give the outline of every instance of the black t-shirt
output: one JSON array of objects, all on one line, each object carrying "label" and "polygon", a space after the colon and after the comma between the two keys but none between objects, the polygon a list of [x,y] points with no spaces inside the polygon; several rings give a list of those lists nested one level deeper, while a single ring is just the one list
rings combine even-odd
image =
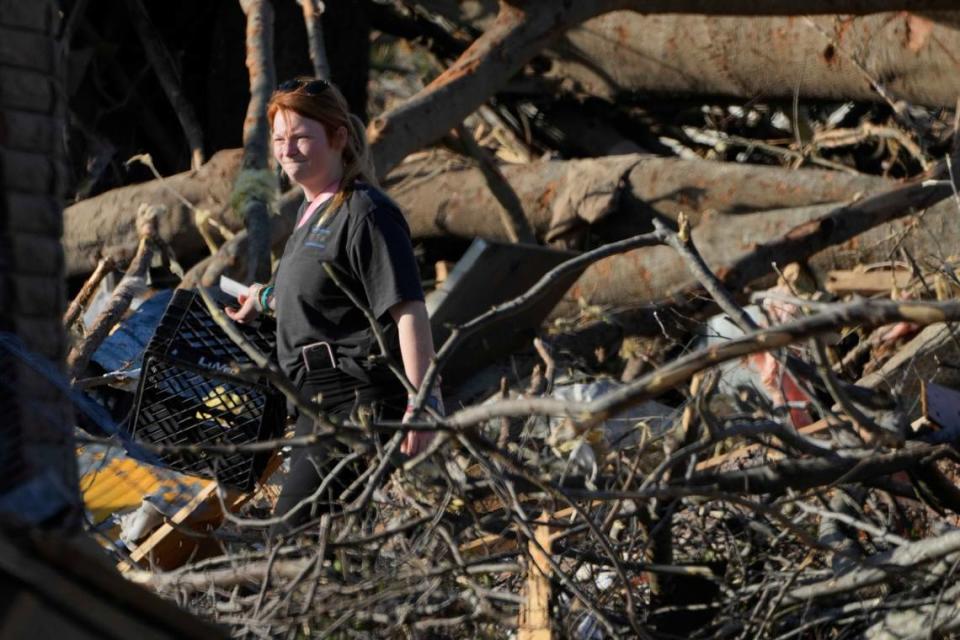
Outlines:
[{"label": "black t-shirt", "polygon": [[[274,278],[277,325],[277,349],[280,366],[287,375],[296,380],[303,366],[301,347],[320,341],[329,341],[340,356],[365,356],[379,351],[367,318],[326,272],[322,263],[329,263],[342,284],[371,310],[395,344],[395,331],[388,309],[401,301],[423,300],[423,293],[406,220],[393,202],[377,189],[359,182],[342,205],[324,217],[328,204],[319,207],[305,224],[294,230],[288,240]],[[300,209],[297,220],[307,207],[305,202]]]}]

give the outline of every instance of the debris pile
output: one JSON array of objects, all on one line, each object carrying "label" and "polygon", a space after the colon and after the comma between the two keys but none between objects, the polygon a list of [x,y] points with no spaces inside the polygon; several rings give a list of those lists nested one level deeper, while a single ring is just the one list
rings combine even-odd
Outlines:
[{"label": "debris pile", "polygon": [[[408,217],[426,283],[438,354],[423,385],[443,384],[447,416],[424,411],[411,424],[372,420],[361,406],[348,421],[333,423],[318,412],[310,441],[271,435],[258,442],[150,443],[125,438],[142,355],[172,287],[211,286],[225,273],[246,282],[270,243],[277,250],[291,232],[300,194],[278,194],[276,212],[253,230],[226,203],[240,171],[241,151],[221,149],[198,169],[161,179],[148,154],[135,157],[159,179],[87,197],[116,147],[73,184],[79,201],[66,209],[64,243],[68,275],[88,279],[64,320],[75,342],[68,362],[74,386],[108,408],[116,424],[84,423],[81,469],[93,531],[128,578],[245,637],[410,636],[464,637],[918,637],[960,629],[960,486],[960,301],[955,64],[960,48],[953,12],[800,17],[685,15],[680,2],[669,15],[597,11],[603,3],[503,2],[496,22],[491,3],[365,2],[375,21],[370,136],[383,185]],[[321,439],[340,441],[352,480],[331,511],[310,503],[311,521],[280,540],[267,536],[286,454]],[[148,468],[118,450],[125,447],[142,460],[272,453],[256,487],[246,492],[218,484],[215,464],[205,480]],[[303,408],[312,405],[272,372],[266,353],[223,373],[270,382]],[[411,460],[399,452],[408,429],[436,431],[431,447]],[[229,431],[228,395],[188,415]],[[76,323],[104,276],[122,269],[126,276],[101,290],[100,312]],[[210,315],[250,355],[246,342],[208,300]],[[132,301],[147,302],[121,321]],[[251,54],[270,49],[251,38]]]}]

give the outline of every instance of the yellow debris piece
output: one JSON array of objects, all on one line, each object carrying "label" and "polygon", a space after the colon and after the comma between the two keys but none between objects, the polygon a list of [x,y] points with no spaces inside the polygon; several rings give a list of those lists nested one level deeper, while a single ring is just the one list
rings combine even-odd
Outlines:
[{"label": "yellow debris piece", "polygon": [[[229,391],[220,384],[207,394],[203,401],[204,405],[212,409],[216,409],[228,412],[235,416],[242,416],[245,408],[245,404],[248,399],[244,396],[233,391]],[[200,420],[214,420],[222,427],[226,429],[231,428],[231,424],[222,418],[205,412],[199,409],[194,416]]]},{"label": "yellow debris piece", "polygon": [[183,494],[186,480],[193,490],[198,490],[211,481],[185,476],[163,478],[148,465],[127,457],[114,457],[83,474],[80,481],[80,487],[86,509],[90,512],[95,523],[101,522],[114,513],[127,511],[138,508],[145,496],[157,494],[162,490],[164,499],[172,502]]}]

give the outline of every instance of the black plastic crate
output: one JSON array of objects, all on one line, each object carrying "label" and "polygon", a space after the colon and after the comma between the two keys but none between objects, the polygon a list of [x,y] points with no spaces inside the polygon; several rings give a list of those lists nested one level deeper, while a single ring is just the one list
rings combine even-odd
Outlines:
[{"label": "black plastic crate", "polygon": [[[176,290],[161,320],[145,350],[145,355],[160,354],[177,360],[194,364],[202,368],[228,373],[234,363],[251,364],[250,358],[232,341],[210,315],[200,294],[192,290]],[[272,355],[275,349],[275,323],[270,317],[262,317],[258,325],[235,325],[247,340],[267,355]]]},{"label": "black plastic crate", "polygon": [[[275,437],[281,433],[286,405],[282,395],[263,381],[252,382],[231,374],[233,364],[250,364],[249,358],[223,331],[210,316],[202,299],[197,292],[180,290],[175,293],[145,351],[130,432],[137,441],[165,445],[241,445]],[[196,475],[215,477],[221,482],[245,490],[252,488],[263,469],[270,453],[215,453],[199,450],[163,453],[158,456],[162,462],[177,470]],[[271,323],[264,322],[259,327],[239,326],[245,338],[268,355],[273,354],[275,334]]]}]

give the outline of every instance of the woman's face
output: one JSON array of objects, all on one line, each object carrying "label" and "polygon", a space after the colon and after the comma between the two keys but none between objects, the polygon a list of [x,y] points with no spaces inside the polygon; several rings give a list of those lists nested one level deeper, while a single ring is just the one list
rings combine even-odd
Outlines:
[{"label": "woman's face", "polygon": [[332,137],[328,137],[324,126],[318,121],[305,117],[294,111],[280,110],[275,115],[273,126],[273,146],[274,156],[291,180],[303,187],[308,197],[312,198],[342,174],[342,152],[346,142],[346,129],[340,126]]}]

